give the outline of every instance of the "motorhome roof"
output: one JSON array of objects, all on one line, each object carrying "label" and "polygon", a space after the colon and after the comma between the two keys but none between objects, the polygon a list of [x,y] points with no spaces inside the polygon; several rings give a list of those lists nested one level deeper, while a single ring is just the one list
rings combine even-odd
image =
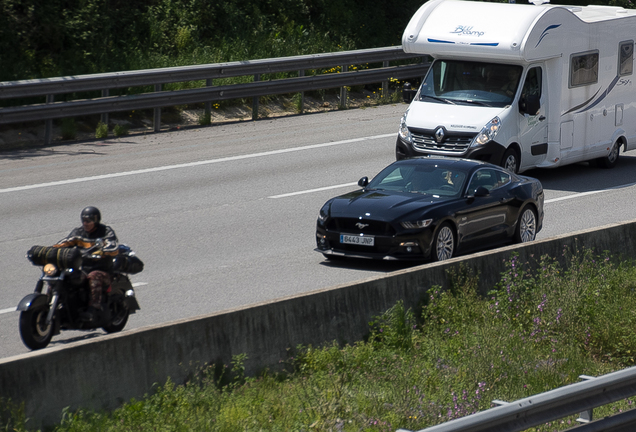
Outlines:
[{"label": "motorhome roof", "polygon": [[458,0],[430,0],[417,11],[408,24],[402,37],[402,45],[405,52],[428,54],[440,58],[487,58],[491,61],[526,62],[557,57],[569,49],[575,33],[582,40],[596,22],[623,18],[636,15],[636,10],[605,6],[563,6],[546,4],[538,5],[482,2]]},{"label": "motorhome roof", "polygon": [[567,8],[584,22],[595,22],[614,19],[623,17],[636,15],[636,10],[619,7],[595,5],[588,5],[590,6],[578,7],[565,6]]}]

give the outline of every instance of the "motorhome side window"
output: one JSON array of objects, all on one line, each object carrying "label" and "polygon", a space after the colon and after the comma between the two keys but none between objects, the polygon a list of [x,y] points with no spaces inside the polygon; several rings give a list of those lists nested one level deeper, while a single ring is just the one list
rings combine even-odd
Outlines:
[{"label": "motorhome side window", "polygon": [[629,41],[621,42],[619,48],[619,75],[622,76],[631,75],[633,72],[633,61],[634,41]]},{"label": "motorhome side window", "polygon": [[599,53],[596,51],[582,54],[575,54],[571,56],[570,71],[570,87],[575,87],[593,84],[598,82]]}]

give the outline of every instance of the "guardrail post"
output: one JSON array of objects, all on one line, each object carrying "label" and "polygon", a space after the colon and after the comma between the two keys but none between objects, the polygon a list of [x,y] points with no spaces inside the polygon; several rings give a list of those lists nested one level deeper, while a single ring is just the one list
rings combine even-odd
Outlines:
[{"label": "guardrail post", "polygon": [[[107,113],[102,113],[101,116],[101,122],[106,125],[108,126],[109,118],[109,114]],[[104,97],[104,98],[109,96],[109,89],[102,89],[102,97]]]},{"label": "guardrail post", "polygon": [[[205,101],[205,118],[207,119],[211,119],[211,109],[212,103],[211,101],[207,101],[206,103]],[[206,79],[206,87],[211,87],[213,84],[213,80],[211,79]]]},{"label": "guardrail post", "polygon": [[[582,423],[589,423],[592,421],[593,417],[593,411],[594,410],[590,409],[580,413],[578,418],[576,420],[577,422]],[[579,379],[586,381],[589,380],[593,380],[596,378],[592,376],[583,375],[579,375]]]},{"label": "guardrail post", "polygon": [[[252,120],[257,120],[258,118],[259,100],[259,96],[254,96],[252,102]],[[260,74],[255,74],[254,77],[254,82],[256,82],[260,81]]]},{"label": "guardrail post", "polygon": [[[154,108],[153,126],[155,132],[159,132],[161,127],[161,108],[157,107],[159,108]],[[162,91],[162,84],[155,84],[155,92],[159,92]]]},{"label": "guardrail post", "polygon": [[[388,102],[389,90],[389,83],[388,79],[382,81],[382,98],[383,98],[385,102]],[[385,68],[389,66],[389,61],[383,61],[383,67],[385,67]]]},{"label": "guardrail post", "polygon": [[[342,86],[340,90],[340,99],[339,108],[344,110],[347,106],[347,88],[346,86]],[[348,66],[343,64],[342,68],[342,72],[347,72],[348,70]]]},{"label": "guardrail post", "polygon": [[[52,139],[52,124],[53,120],[48,118],[45,122],[45,128],[44,143],[45,145],[49,145],[51,143]],[[54,95],[47,95],[46,98],[46,103],[53,103],[54,101]]]},{"label": "guardrail post", "polygon": [[[304,110],[304,91],[301,91],[300,94],[300,99],[299,114],[302,114]],[[299,77],[304,77],[305,75],[305,70],[300,70],[299,73]]]}]

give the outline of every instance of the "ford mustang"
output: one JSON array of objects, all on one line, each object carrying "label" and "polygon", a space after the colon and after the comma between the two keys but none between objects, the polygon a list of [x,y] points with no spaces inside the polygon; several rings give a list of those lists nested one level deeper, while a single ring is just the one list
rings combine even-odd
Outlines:
[{"label": "ford mustang", "polygon": [[542,227],[544,195],[542,185],[537,179],[515,174],[495,165],[479,161],[431,156],[397,161],[384,169],[370,181],[365,176],[357,183],[362,189],[332,198],[324,204],[319,213],[316,230],[316,250],[329,259],[349,257],[391,260],[446,260],[457,255],[510,243],[532,242]]}]

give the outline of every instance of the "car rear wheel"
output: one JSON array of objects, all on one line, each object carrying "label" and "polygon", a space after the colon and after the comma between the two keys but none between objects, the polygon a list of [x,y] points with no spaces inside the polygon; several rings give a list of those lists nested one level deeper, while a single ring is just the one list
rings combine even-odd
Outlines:
[{"label": "car rear wheel", "polygon": [[537,228],[537,218],[536,213],[534,209],[530,207],[527,207],[522,210],[518,220],[517,225],[515,232],[515,243],[523,243],[527,242],[532,241],[536,238]]},{"label": "car rear wheel", "polygon": [[454,257],[456,245],[454,232],[450,224],[444,223],[438,230],[434,237],[432,255],[433,261],[442,261]]}]

